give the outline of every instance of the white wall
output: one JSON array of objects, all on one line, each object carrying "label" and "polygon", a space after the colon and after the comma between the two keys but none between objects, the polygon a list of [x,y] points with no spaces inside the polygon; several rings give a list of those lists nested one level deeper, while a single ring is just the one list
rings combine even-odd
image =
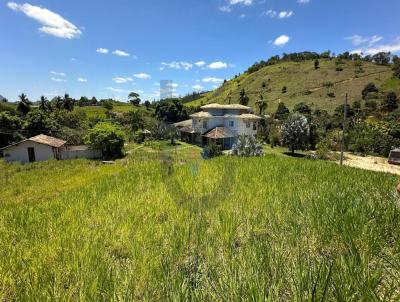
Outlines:
[{"label": "white wall", "polygon": [[82,158],[93,159],[97,159],[102,157],[102,153],[101,150],[94,150],[90,149],[82,150],[74,150],[62,149],[61,152],[61,159],[73,159]]},{"label": "white wall", "polygon": [[17,145],[7,148],[3,150],[5,161],[10,162],[14,161],[18,161],[24,163],[29,162],[28,151],[28,147],[33,147],[35,152],[35,161],[43,161],[55,158],[52,147],[50,146],[30,141],[26,141]]}]

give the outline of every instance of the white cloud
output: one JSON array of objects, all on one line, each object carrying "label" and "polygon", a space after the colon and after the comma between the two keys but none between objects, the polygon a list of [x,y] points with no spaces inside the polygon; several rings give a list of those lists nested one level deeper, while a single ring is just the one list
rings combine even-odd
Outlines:
[{"label": "white cloud", "polygon": [[200,61],[196,62],[193,64],[199,67],[201,67],[205,65],[207,63],[204,61]]},{"label": "white cloud", "polygon": [[107,87],[106,89],[117,93],[129,93],[132,91],[121,89],[111,87]]},{"label": "white cloud", "polygon": [[218,62],[213,62],[208,65],[208,68],[211,69],[224,69],[228,67],[227,63],[222,62],[220,61],[216,61]]},{"label": "white cloud", "polygon": [[346,37],[345,39],[350,40],[354,46],[358,46],[364,44],[368,44],[368,46],[371,46],[377,43],[382,40],[382,37],[377,35],[376,35],[369,37],[363,37],[359,35],[354,35],[350,37]]},{"label": "white cloud", "polygon": [[134,80],[130,77],[115,77],[112,79],[115,83],[119,84],[128,83],[126,82],[131,82]]},{"label": "white cloud", "polygon": [[97,47],[96,52],[103,54],[106,54],[110,51],[108,49],[104,48],[98,48]]},{"label": "white cloud", "polygon": [[219,6],[219,10],[223,12],[230,13],[232,10],[232,6],[238,5],[238,4],[246,6],[250,6],[253,5],[254,1],[252,0],[227,0],[227,4],[220,7]]},{"label": "white cloud", "polygon": [[271,18],[279,17],[277,18],[281,19],[288,18],[294,15],[293,11],[282,11],[278,12],[270,9],[263,14]]},{"label": "white cloud", "polygon": [[282,11],[278,14],[278,18],[282,19],[284,18],[288,18],[292,16],[293,15],[293,11]]},{"label": "white cloud", "polygon": [[253,0],[228,0],[229,4],[229,5],[233,5],[242,4],[248,6],[252,5],[253,4]]},{"label": "white cloud", "polygon": [[271,10],[269,10],[264,13],[265,15],[270,17],[272,18],[276,17],[277,13],[276,11],[269,9]]},{"label": "white cloud", "polygon": [[219,10],[223,12],[230,13],[232,11],[231,7],[226,5],[227,6],[223,6],[219,7]]},{"label": "white cloud", "polygon": [[75,58],[71,58],[70,61],[73,62],[77,60]]},{"label": "white cloud", "polygon": [[137,73],[139,74],[134,74],[134,77],[141,79],[148,80],[146,79],[151,79],[151,75],[144,73]]},{"label": "white cloud", "polygon": [[380,52],[387,52],[396,53],[400,52],[400,37],[398,37],[398,38],[394,40],[392,44],[381,45],[377,45],[369,47],[360,48],[352,51],[352,53],[357,53],[367,55],[373,55]]},{"label": "white cloud", "polygon": [[114,53],[113,54],[117,56],[129,57],[130,55],[130,54],[124,51],[120,50],[116,50],[112,52]]},{"label": "white cloud", "polygon": [[65,77],[66,75],[66,74],[62,72],[50,71],[50,73],[54,75],[61,76]]},{"label": "white cloud", "polygon": [[298,0],[297,2],[300,4],[307,4],[312,0]]},{"label": "white cloud", "polygon": [[23,13],[30,18],[34,19],[42,25],[39,29],[40,32],[55,36],[60,38],[69,39],[79,37],[82,33],[76,26],[59,15],[45,8],[44,8],[26,3],[21,5],[14,2],[8,2],[7,6],[14,11],[18,11]]},{"label": "white cloud", "polygon": [[193,85],[192,88],[198,91],[202,90],[204,87],[200,85]]},{"label": "white cloud", "polygon": [[241,19],[246,18],[246,14],[242,14],[238,17]]},{"label": "white cloud", "polygon": [[218,83],[222,83],[224,80],[220,78],[210,77],[205,77],[207,78],[203,78],[202,81],[202,82],[207,83],[213,83],[217,84]]},{"label": "white cloud", "polygon": [[51,80],[57,82],[66,82],[66,80],[61,78],[56,78],[52,77]]},{"label": "white cloud", "polygon": [[283,46],[289,42],[290,38],[290,37],[286,35],[282,35],[280,36],[274,40],[273,44],[277,46]]},{"label": "white cloud", "polygon": [[78,78],[77,81],[84,83],[86,83],[88,80],[85,78]]},{"label": "white cloud", "polygon": [[171,61],[173,62],[165,63],[167,62],[162,62],[161,65],[160,70],[164,70],[164,68],[179,69],[190,70],[193,66],[194,65],[188,62],[180,61],[181,62],[175,61]]}]

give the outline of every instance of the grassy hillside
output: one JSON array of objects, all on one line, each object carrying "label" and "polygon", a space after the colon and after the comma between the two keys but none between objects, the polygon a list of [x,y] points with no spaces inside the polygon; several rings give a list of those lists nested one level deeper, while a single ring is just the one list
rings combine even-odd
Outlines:
[{"label": "grassy hillside", "polygon": [[[314,61],[294,62],[285,62],[265,67],[254,73],[250,74],[245,73],[235,79],[229,81],[221,87],[207,94],[203,97],[188,104],[195,106],[212,102],[228,103],[228,94],[232,94],[231,103],[238,103],[240,89],[244,89],[250,99],[250,106],[254,106],[254,102],[259,99],[261,93],[268,102],[267,112],[274,112],[279,101],[284,102],[290,109],[299,102],[305,102],[315,108],[325,109],[331,112],[344,101],[345,94],[348,93],[350,102],[361,99],[361,92],[367,83],[373,82],[384,90],[393,90],[400,93],[400,80],[392,79],[392,72],[391,67],[379,65],[367,62],[362,62],[362,68],[363,72],[359,72],[353,61],[343,60],[343,64],[338,65],[343,71],[336,71],[336,60],[320,59],[320,68],[316,70],[314,66]],[[327,89],[325,83],[331,82],[334,86]],[[287,86],[287,93],[282,93],[283,86]],[[334,93],[335,97],[328,97],[327,92]],[[265,88],[261,87],[264,81]]]},{"label": "grassy hillside", "polygon": [[[264,158],[244,159],[226,157],[208,161],[171,162],[168,154],[148,153],[135,149],[127,159],[113,166],[97,165],[89,161],[65,161],[12,166],[6,175],[3,163],[0,172],[2,184],[0,223],[0,301],[133,301],[238,301],[242,300],[263,301],[345,301],[398,301],[400,282],[399,267],[400,215],[399,200],[393,190],[398,180],[396,176],[337,166],[332,163],[269,155]],[[42,182],[49,170],[52,176],[45,178],[51,185]],[[63,181],[69,177],[74,178],[68,186]]]}]

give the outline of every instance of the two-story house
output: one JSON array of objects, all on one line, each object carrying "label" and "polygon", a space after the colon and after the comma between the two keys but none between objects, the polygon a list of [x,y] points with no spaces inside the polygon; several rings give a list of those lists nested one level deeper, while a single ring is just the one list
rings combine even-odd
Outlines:
[{"label": "two-story house", "polygon": [[185,121],[180,123],[181,127],[177,127],[181,133],[182,139],[186,141],[206,145],[212,142],[222,146],[225,149],[230,149],[235,142],[238,135],[254,135],[257,133],[258,123],[262,118],[252,113],[251,107],[249,107],[237,104],[226,105],[216,104],[209,104],[201,107],[202,111],[195,113],[190,116],[191,120]]}]

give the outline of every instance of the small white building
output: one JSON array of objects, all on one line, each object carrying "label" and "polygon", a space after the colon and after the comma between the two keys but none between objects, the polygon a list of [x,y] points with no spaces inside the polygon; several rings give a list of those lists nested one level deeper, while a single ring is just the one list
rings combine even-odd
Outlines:
[{"label": "small white building", "polygon": [[175,124],[181,134],[181,138],[189,142],[193,142],[206,145],[212,142],[222,146],[225,149],[230,149],[239,135],[255,135],[257,132],[259,122],[262,118],[252,113],[251,107],[245,106],[238,104],[223,105],[219,104],[209,104],[201,107],[202,111],[191,115],[191,120],[181,122]]},{"label": "small white building", "polygon": [[60,160],[61,159],[84,158],[100,158],[102,154],[100,150],[92,150],[87,147],[89,146],[65,146],[66,141],[49,136],[41,134],[36,136],[35,136],[10,145],[1,149],[3,153],[6,162],[19,162],[24,163],[54,159]]}]

